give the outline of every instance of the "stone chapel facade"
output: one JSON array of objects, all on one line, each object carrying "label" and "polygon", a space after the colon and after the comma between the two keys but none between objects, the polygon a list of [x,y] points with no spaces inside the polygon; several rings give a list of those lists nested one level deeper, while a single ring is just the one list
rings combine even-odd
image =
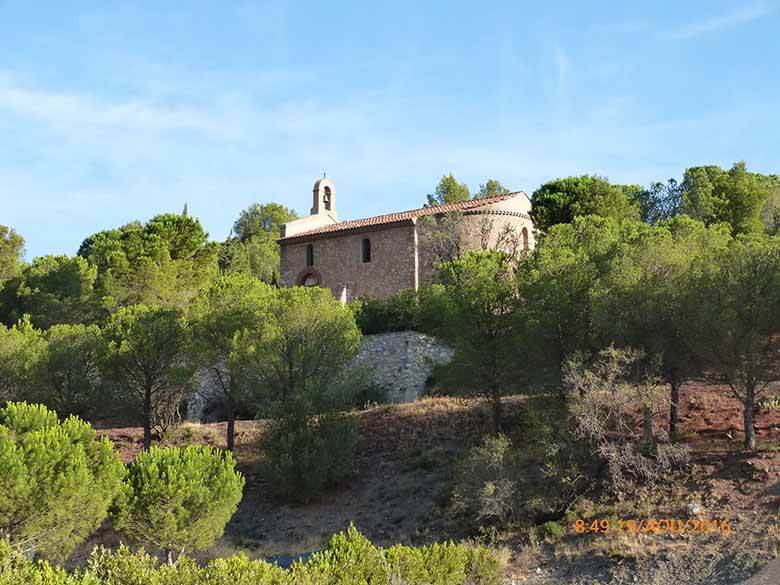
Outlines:
[{"label": "stone chapel facade", "polygon": [[309,216],[284,224],[279,242],[281,258],[280,282],[282,286],[322,286],[330,289],[336,297],[346,301],[359,296],[385,298],[405,289],[416,289],[433,281],[436,260],[435,241],[430,232],[446,217],[455,217],[461,250],[514,246],[526,250],[534,247],[533,223],[530,216],[531,202],[524,192],[515,192],[497,196],[411,210],[355,220],[339,221],[336,209],[336,191],[332,180],[322,178],[313,187],[313,205]]}]

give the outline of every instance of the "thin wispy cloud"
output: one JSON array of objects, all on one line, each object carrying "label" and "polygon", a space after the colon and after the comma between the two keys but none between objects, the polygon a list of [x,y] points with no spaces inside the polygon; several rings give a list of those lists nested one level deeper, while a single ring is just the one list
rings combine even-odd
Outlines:
[{"label": "thin wispy cloud", "polygon": [[160,132],[179,130],[191,130],[215,136],[225,135],[225,126],[212,119],[202,111],[190,108],[174,108],[143,101],[126,101],[119,103],[111,103],[88,95],[61,93],[46,90],[34,89],[7,84],[0,84],[0,110],[35,119],[39,121],[64,130],[106,127],[129,130]]},{"label": "thin wispy cloud", "polygon": [[697,38],[709,34],[728,29],[757,20],[768,15],[773,11],[774,7],[767,3],[762,1],[741,7],[728,13],[712,17],[703,21],[687,24],[673,30],[669,35],[671,38],[680,39],[688,39]]}]

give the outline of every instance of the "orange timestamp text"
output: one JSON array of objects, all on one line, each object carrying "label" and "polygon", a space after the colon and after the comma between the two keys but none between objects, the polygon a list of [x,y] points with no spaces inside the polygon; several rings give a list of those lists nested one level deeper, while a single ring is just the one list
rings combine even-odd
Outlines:
[{"label": "orange timestamp text", "polygon": [[729,519],[718,519],[696,518],[685,519],[669,518],[647,518],[645,519],[622,519],[612,520],[608,519],[578,520],[574,521],[574,531],[578,534],[605,534],[611,531],[623,532],[637,535],[642,534],[704,535],[711,534],[729,535],[733,530]]}]

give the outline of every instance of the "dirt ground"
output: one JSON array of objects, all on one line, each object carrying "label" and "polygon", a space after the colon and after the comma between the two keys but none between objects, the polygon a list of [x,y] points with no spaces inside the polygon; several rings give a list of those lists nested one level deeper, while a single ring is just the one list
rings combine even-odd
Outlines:
[{"label": "dirt ground", "polygon": [[[240,421],[237,425],[236,457],[247,482],[241,507],[228,526],[224,539],[203,557],[206,558],[243,550],[253,557],[300,554],[322,548],[329,536],[353,523],[376,544],[419,543],[469,537],[443,511],[451,489],[451,471],[456,458],[491,428],[490,412],[482,401],[447,398],[429,398],[410,404],[380,406],[357,413],[361,437],[355,478],[347,485],[305,505],[288,505],[275,499],[263,477],[256,444],[264,425],[263,421]],[[682,436],[692,449],[692,467],[686,475],[667,479],[659,490],[627,493],[613,505],[612,514],[650,518],[682,518],[693,501],[707,518],[729,519],[731,531],[727,541],[722,536],[618,535],[579,535],[571,525],[567,534],[557,542],[530,543],[522,534],[504,541],[511,554],[509,583],[595,583],[615,574],[615,567],[625,565],[636,573],[644,563],[668,563],[669,582],[686,583],[674,569],[676,562],[691,568],[711,554],[745,556],[743,574],[748,575],[780,553],[780,409],[763,409],[757,419],[759,449],[753,454],[741,450],[741,406],[724,387],[692,383],[684,388],[679,420]],[[183,425],[166,442],[177,444],[195,441],[224,446],[225,424]],[[127,462],[142,449],[141,429],[117,428],[98,431],[113,441]],[[88,544],[117,543],[119,538],[107,528]],[[649,569],[653,576],[630,582],[665,583],[661,569]],[[525,400],[521,397],[506,398],[508,416]],[[596,519],[603,512],[595,502],[589,512]],[[712,580],[716,583],[739,583],[736,575],[733,580]]]}]

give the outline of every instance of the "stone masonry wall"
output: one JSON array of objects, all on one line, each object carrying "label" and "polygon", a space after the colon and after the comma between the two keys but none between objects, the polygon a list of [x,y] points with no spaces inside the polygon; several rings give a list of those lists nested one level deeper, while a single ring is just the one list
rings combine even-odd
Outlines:
[{"label": "stone masonry wall", "polygon": [[[330,289],[336,297],[340,298],[343,288],[347,287],[348,299],[363,296],[385,298],[400,290],[414,287],[414,233],[412,225],[403,225],[351,234],[342,234],[282,245],[280,285],[285,286],[301,285],[301,279],[308,273],[315,275],[320,285]],[[362,241],[365,237],[371,241],[371,262],[362,262]],[[309,243],[313,246],[314,262],[312,267],[306,267],[306,248]]]},{"label": "stone masonry wall", "polygon": [[353,360],[351,367],[368,369],[372,374],[374,383],[387,390],[387,400],[391,402],[412,402],[424,392],[426,382],[432,373],[434,365],[450,363],[453,355],[452,349],[433,337],[412,331],[403,331],[363,336],[359,353]]}]

